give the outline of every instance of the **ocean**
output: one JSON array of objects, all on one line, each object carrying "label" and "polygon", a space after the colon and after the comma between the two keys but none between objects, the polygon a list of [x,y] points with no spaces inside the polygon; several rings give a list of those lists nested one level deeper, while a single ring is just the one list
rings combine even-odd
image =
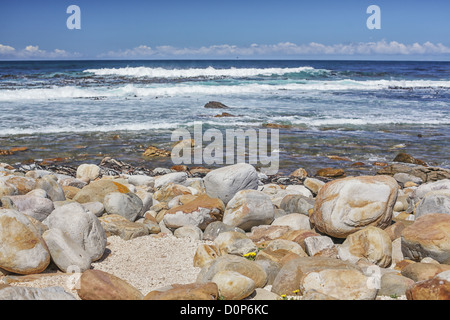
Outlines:
[{"label": "ocean", "polygon": [[[97,163],[106,156],[133,164],[152,168],[171,165],[171,158],[149,158],[141,155],[149,145],[168,150],[172,148],[171,133],[178,128],[192,129],[195,123],[201,123],[204,130],[250,129],[260,130],[270,125],[278,125],[280,174],[287,174],[302,166],[312,175],[321,167],[343,168],[350,173],[369,173],[378,169],[374,162],[391,162],[399,152],[405,152],[434,166],[450,168],[450,62],[350,61],[237,60],[90,61],[0,61],[0,149],[7,150],[16,147],[25,147],[26,151],[19,151],[9,155],[0,155],[0,162],[12,163],[56,162],[64,164]],[[217,101],[227,105],[229,109],[208,109],[203,107],[210,101]],[[215,117],[225,111],[233,116]],[[363,162],[355,167],[354,162]]]}]

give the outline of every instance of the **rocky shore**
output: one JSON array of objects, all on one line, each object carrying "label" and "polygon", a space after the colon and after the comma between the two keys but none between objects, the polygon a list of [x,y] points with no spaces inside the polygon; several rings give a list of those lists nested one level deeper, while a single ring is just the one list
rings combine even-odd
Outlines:
[{"label": "rocky shore", "polygon": [[241,300],[378,300],[385,299],[450,300],[450,170],[406,161],[383,166],[374,176],[346,176],[343,171],[327,168],[311,178],[302,167],[288,176],[266,176],[249,164],[237,164],[215,169],[180,166],[169,168],[153,168],[135,167],[114,159],[106,158],[97,164],[83,164],[76,167],[0,164],[0,299],[7,300]]}]

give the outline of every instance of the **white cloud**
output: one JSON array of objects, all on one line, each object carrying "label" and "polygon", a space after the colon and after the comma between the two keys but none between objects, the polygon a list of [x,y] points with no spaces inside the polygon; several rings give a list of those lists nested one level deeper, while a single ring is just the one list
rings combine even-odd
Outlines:
[{"label": "white cloud", "polygon": [[272,45],[260,44],[252,44],[249,46],[237,46],[228,44],[186,48],[182,48],[171,46],[157,46],[154,48],[143,45],[135,48],[115,52],[111,51],[98,57],[106,58],[123,58],[150,57],[185,56],[275,56],[328,55],[342,55],[346,56],[359,55],[441,55],[450,54],[450,48],[440,43],[434,44],[430,42],[409,44],[405,44],[394,41],[389,42],[382,40],[377,42],[373,42],[342,44],[326,45],[320,43],[312,42],[308,44],[297,44],[289,42],[284,42]]},{"label": "white cloud", "polygon": [[29,45],[21,50],[17,50],[10,46],[0,44],[0,59],[4,58],[9,59],[57,59],[74,58],[81,57],[81,53],[71,53],[61,49],[55,49],[52,51],[48,51],[40,49],[39,46]]},{"label": "white cloud", "polygon": [[[329,45],[313,42],[306,44],[297,44],[290,42],[283,42],[276,44],[258,44],[254,43],[248,46],[240,46],[225,44],[196,47],[178,47],[167,45],[152,47],[145,45],[141,45],[135,48],[116,51],[110,51],[96,56],[100,58],[107,58],[130,59],[138,58],[203,57],[250,57],[289,57],[293,58],[305,56],[403,56],[419,56],[450,55],[450,47],[446,46],[441,43],[436,44],[431,42],[406,44],[395,41],[382,40],[377,42],[367,42]],[[0,59],[71,59],[82,58],[83,54],[70,52],[60,49],[55,49],[51,51],[42,50],[36,45],[28,45],[23,49],[19,50],[7,45],[0,44]]]}]

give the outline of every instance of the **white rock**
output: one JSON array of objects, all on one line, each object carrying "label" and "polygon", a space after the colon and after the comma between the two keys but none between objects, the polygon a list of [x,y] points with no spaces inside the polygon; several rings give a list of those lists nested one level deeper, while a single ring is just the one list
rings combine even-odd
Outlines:
[{"label": "white rock", "polygon": [[171,183],[184,185],[188,176],[186,172],[175,172],[166,174],[163,175],[155,178],[154,187],[155,189],[159,189],[168,184]]},{"label": "white rock", "polygon": [[309,217],[303,214],[297,213],[292,213],[276,218],[272,223],[272,225],[277,226],[287,226],[294,230],[308,229],[312,229],[311,228]]},{"label": "white rock", "polygon": [[76,243],[70,238],[60,229],[54,228],[55,229],[50,229],[44,232],[43,237],[49,249],[52,260],[58,267],[61,271],[70,273],[77,272],[83,272],[89,269],[91,264],[90,258],[86,251],[78,244]]},{"label": "white rock", "polygon": [[88,254],[92,262],[101,258],[106,247],[107,238],[104,230],[99,220],[94,214],[85,211],[81,205],[75,202],[60,207],[55,210],[42,222],[50,228],[48,229],[56,228],[60,229],[75,242],[81,246]]},{"label": "white rock", "polygon": [[100,167],[94,164],[82,164],[77,168],[76,177],[78,179],[86,180],[88,181],[92,181],[96,179],[100,176]]},{"label": "white rock", "polygon": [[137,219],[143,208],[143,203],[141,199],[137,195],[133,193],[127,193],[113,192],[106,195],[104,199],[103,203],[105,210],[108,214],[117,214],[122,216],[133,222]]}]

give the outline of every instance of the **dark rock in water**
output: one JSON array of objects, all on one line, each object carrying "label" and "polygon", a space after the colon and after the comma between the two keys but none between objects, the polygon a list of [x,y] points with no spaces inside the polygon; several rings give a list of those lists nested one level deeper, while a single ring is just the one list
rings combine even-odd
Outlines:
[{"label": "dark rock in water", "polygon": [[217,109],[228,109],[229,107],[220,102],[215,101],[211,101],[206,104],[205,104],[204,108]]},{"label": "dark rock in water", "polygon": [[231,114],[226,112],[222,112],[221,114],[218,114],[213,117],[235,117],[235,116]]},{"label": "dark rock in water", "polygon": [[406,153],[399,153],[394,159],[393,161],[395,162],[399,162],[415,164],[420,165],[427,166],[426,162],[423,161],[419,159],[416,159],[412,156]]}]

